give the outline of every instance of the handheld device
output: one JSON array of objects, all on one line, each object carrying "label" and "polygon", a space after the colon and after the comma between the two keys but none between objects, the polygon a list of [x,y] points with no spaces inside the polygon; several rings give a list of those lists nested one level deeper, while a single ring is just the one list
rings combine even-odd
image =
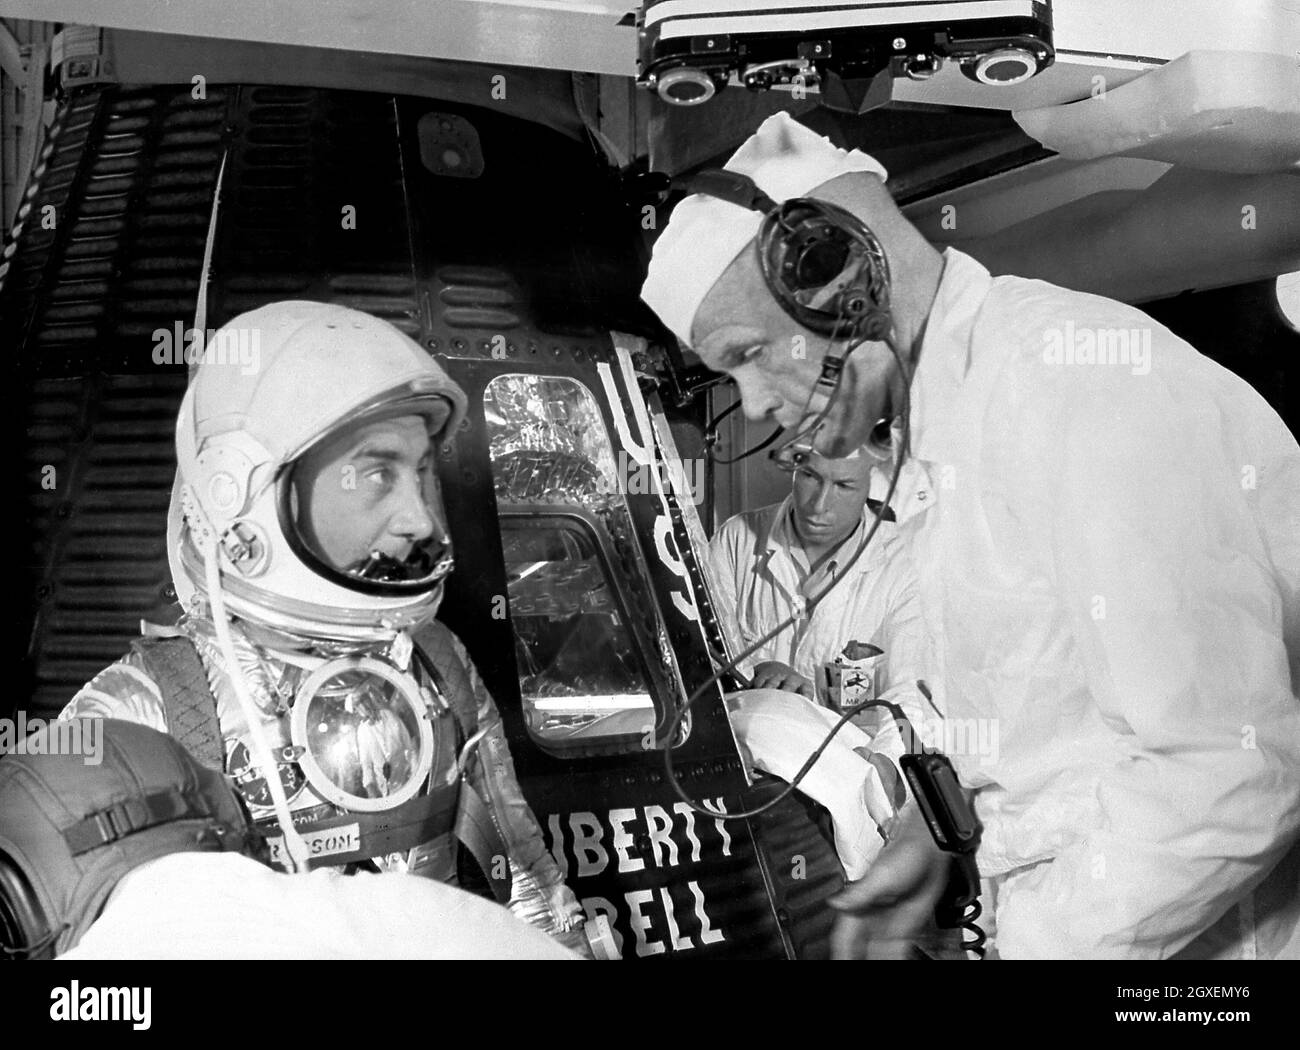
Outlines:
[{"label": "handheld device", "polygon": [[[976,856],[982,833],[982,825],[947,756],[936,752],[903,755],[900,764],[936,845],[954,857],[948,883],[935,911],[936,923],[943,928],[966,928],[977,935],[981,949],[985,935],[972,923],[979,913],[980,880]],[[976,950],[964,942],[966,950]],[[970,914],[972,906],[978,910]]]}]

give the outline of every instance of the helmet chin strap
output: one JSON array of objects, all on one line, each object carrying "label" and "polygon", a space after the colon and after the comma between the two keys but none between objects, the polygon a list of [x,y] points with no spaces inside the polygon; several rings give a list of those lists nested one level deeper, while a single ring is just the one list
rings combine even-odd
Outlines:
[{"label": "helmet chin strap", "polygon": [[[204,528],[191,530],[201,550],[204,563],[205,580],[218,644],[229,671],[229,678],[248,727],[252,757],[263,777],[270,793],[276,818],[284,838],[286,866],[289,871],[306,874],[308,870],[309,850],[293,823],[286,795],[261,722],[262,715],[251,695],[241,672],[222,593],[216,533],[205,519]],[[195,513],[201,513],[192,497],[189,502]]]}]

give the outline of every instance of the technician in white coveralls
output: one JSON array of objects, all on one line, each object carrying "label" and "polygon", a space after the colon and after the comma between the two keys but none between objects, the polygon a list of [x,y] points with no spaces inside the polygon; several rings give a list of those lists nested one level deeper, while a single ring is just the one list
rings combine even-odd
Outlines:
[{"label": "technician in white coveralls", "polygon": [[[910,451],[916,470],[891,501],[919,574],[922,611],[936,646],[935,702],[949,719],[997,720],[1001,748],[994,764],[952,756],[986,829],[978,862],[995,889],[996,945],[1003,957],[1279,957],[1300,955],[1300,608],[1300,450],[1283,423],[1252,388],[1131,306],[1014,276],[995,277],[962,251],[933,249],[892,204],[880,165],[859,151],[845,153],[781,113],[765,122],[728,162],[777,202],[809,194],[844,207],[876,233],[892,272],[893,338],[906,372],[879,341],[854,348],[815,441],[818,451],[839,456],[867,441],[881,420],[899,421],[910,389]],[[694,195],[679,204],[655,248],[643,295],[669,327],[710,365],[736,378],[748,416],[795,426],[806,420],[828,341],[787,315],[763,278],[753,240],[763,216],[727,200]],[[840,954],[891,953],[919,930],[940,894],[946,868],[912,806],[866,877],[844,893],[835,946]],[[1079,333],[1150,331],[1147,364],[1099,359]],[[1077,339],[1078,354],[1062,354],[1065,332]],[[790,353],[799,336],[808,353]]]},{"label": "technician in white coveralls", "polygon": [[[884,520],[860,557],[854,557],[873,525],[877,505],[868,499],[875,461],[862,450],[840,460],[814,455],[793,474],[790,496],[779,503],[734,515],[718,529],[710,544],[712,591],[719,621],[730,634],[734,652],[753,651],[737,665],[755,690],[729,699],[733,726],[757,768],[790,781],[851,703],[876,698],[900,704],[921,734],[938,728],[916,685],[927,676],[924,632],[912,563],[894,524]],[[898,762],[905,748],[895,721],[881,709],[865,709],[837,733],[829,749],[800,782],[800,789],[831,811],[837,852],[849,879],[860,878],[883,844],[881,828],[891,821],[907,796]],[[827,595],[807,613],[809,596],[825,590]]]},{"label": "technician in white coveralls", "polygon": [[828,595],[812,610],[763,643],[738,665],[756,688],[784,688],[816,700],[822,692],[823,667],[834,663],[851,640],[880,648],[880,692],[912,688],[923,672],[925,639],[916,590],[915,573],[893,522],[883,521],[865,554],[850,564],[851,556],[874,522],[874,506],[868,502],[873,463],[861,450],[849,457],[832,459],[814,455],[794,473],[790,495],[780,503],[739,513],[721,525],[709,545],[715,588],[719,618],[736,629],[735,643],[745,650],[768,635],[806,604],[806,596],[831,584]]}]

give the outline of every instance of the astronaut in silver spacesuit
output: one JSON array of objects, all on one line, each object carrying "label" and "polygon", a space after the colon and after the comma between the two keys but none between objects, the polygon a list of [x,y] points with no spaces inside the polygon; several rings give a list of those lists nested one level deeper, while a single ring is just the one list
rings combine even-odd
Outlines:
[{"label": "astronaut in silver spacesuit", "polygon": [[[453,559],[433,460],[443,438],[456,432],[467,408],[464,393],[415,342],[384,321],[344,307],[312,302],[277,302],[242,315],[222,328],[199,359],[178,415],[178,468],[168,540],[173,578],[185,612],[174,629],[148,625],[129,653],[94,677],[68,704],[63,717],[98,715],[140,722],[178,737],[201,762],[230,774],[270,842],[272,860],[297,871],[325,865],[376,867],[456,882],[458,842],[472,852],[496,897],[516,914],[576,947],[584,947],[579,906],[549,852],[517,782],[497,711],[460,642],[434,618]],[[255,367],[225,359],[220,347],[237,341],[256,348]]]}]

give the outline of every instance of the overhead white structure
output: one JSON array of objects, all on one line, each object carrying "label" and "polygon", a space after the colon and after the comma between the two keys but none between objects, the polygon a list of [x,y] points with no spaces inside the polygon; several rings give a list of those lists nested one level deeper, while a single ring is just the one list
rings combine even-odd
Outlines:
[{"label": "overhead white structure", "polygon": [[[379,5],[370,0],[276,0],[221,0],[170,0],[0,0],[0,15],[214,39],[246,41],[632,76],[636,73],[637,34],[632,17],[640,6],[633,0],[391,0]],[[1099,75],[1112,87],[1192,50],[1255,51],[1295,56],[1299,14],[1271,0],[1246,0],[1233,4],[1176,0],[1054,0],[1053,13],[1057,61],[1053,67],[1024,84],[998,88],[970,83],[954,69],[944,69],[928,82],[899,81],[893,94],[897,100],[1018,110],[1088,98]]]}]

